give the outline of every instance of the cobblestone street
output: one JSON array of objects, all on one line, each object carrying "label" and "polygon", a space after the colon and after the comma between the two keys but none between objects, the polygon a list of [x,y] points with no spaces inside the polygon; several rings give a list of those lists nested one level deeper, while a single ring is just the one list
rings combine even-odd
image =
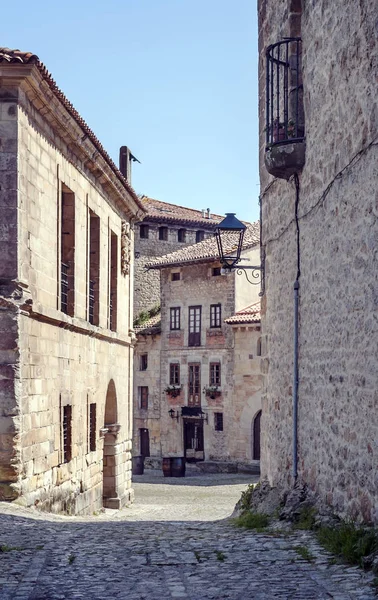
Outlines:
[{"label": "cobblestone street", "polygon": [[[251,475],[190,475],[184,479],[167,479],[149,474],[135,478],[136,503],[130,508],[83,518],[48,515],[4,503],[0,504],[0,567],[0,599],[5,600],[69,600],[74,599],[97,600],[109,599],[146,600],[184,599],[196,600],[221,599],[242,600],[299,599],[369,600],[376,597],[369,584],[374,577],[359,570],[332,563],[331,557],[321,550],[309,532],[269,535],[236,528],[224,518],[230,515],[241,492],[251,480]],[[311,562],[302,558],[298,552],[302,546],[312,554]]]}]

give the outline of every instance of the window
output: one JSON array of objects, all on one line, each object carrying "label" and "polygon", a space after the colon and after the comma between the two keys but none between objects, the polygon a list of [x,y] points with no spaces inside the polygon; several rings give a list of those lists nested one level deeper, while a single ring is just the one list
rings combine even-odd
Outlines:
[{"label": "window", "polygon": [[140,407],[143,411],[148,409],[148,386],[140,386],[139,388],[140,402]]},{"label": "window", "polygon": [[201,306],[193,306],[189,308],[189,327],[188,346],[201,346]]},{"label": "window", "polygon": [[61,214],[60,218],[61,234],[60,280],[61,284],[60,289],[60,308],[62,312],[74,317],[75,289],[75,196],[73,192],[62,183],[61,206]]},{"label": "window", "polygon": [[88,319],[91,324],[98,325],[99,323],[99,295],[100,263],[100,218],[91,211],[89,211],[89,270],[88,293]]},{"label": "window", "polygon": [[111,230],[110,235],[110,275],[109,298],[109,327],[112,331],[116,331],[117,327],[117,290],[118,268],[118,239],[116,235]]},{"label": "window", "polygon": [[148,354],[146,353],[140,355],[140,371],[144,371],[147,370],[148,364]]},{"label": "window", "polygon": [[170,385],[180,385],[180,365],[177,363],[172,363],[170,364],[170,368],[169,381]]},{"label": "window", "polygon": [[178,232],[178,242],[185,243],[186,241],[186,230],[184,229],[179,229]]},{"label": "window", "polygon": [[168,227],[162,227],[164,226],[160,227],[159,228],[159,240],[166,241],[168,240]]},{"label": "window", "polygon": [[259,337],[257,341],[256,354],[256,356],[261,356],[261,337]]},{"label": "window", "polygon": [[221,384],[221,367],[220,363],[210,363],[209,378],[209,382],[210,386],[220,386]]},{"label": "window", "polygon": [[212,269],[212,276],[220,276],[221,274],[221,267],[216,267]]},{"label": "window", "polygon": [[223,413],[216,412],[215,414],[214,412],[214,427],[216,431],[223,431]]},{"label": "window", "polygon": [[143,239],[148,239],[149,237],[149,226],[145,224],[141,224],[140,227],[140,238]]},{"label": "window", "polygon": [[188,395],[188,406],[201,406],[200,383],[200,364],[189,364],[189,372]]},{"label": "window", "polygon": [[67,463],[71,461],[72,457],[72,406],[68,404],[63,406],[61,414],[62,422],[61,430],[62,440],[62,462]]},{"label": "window", "polygon": [[180,308],[178,307],[172,307],[174,308],[170,308],[170,330],[180,330]]},{"label": "window", "polygon": [[204,231],[202,230],[198,230],[196,233],[196,243],[200,242],[204,240]]},{"label": "window", "polygon": [[181,279],[181,275],[180,272],[174,272],[172,273],[171,274],[171,281],[177,281]]},{"label": "window", "polygon": [[88,425],[89,437],[89,451],[92,452],[96,450],[96,403],[90,403],[89,406],[89,421]]},{"label": "window", "polygon": [[221,327],[221,304],[213,304],[215,305],[210,305],[210,327],[213,328],[217,328]]}]

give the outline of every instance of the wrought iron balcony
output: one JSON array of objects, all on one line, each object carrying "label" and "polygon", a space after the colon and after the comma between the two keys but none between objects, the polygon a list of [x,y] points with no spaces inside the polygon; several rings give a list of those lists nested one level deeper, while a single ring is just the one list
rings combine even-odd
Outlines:
[{"label": "wrought iron balcony", "polygon": [[266,137],[266,150],[265,163],[268,170],[273,175],[287,179],[294,173],[302,169],[305,159],[305,143],[303,100],[303,87],[301,73],[301,51],[302,43],[300,38],[288,38],[269,46],[266,52],[266,123],[265,131]]},{"label": "wrought iron balcony", "polygon": [[91,280],[89,283],[89,322],[94,325],[94,316],[95,296],[95,292],[94,290],[95,286],[95,282]]},{"label": "wrought iron balcony", "polygon": [[61,311],[68,315],[68,275],[69,265],[62,262],[61,265]]}]

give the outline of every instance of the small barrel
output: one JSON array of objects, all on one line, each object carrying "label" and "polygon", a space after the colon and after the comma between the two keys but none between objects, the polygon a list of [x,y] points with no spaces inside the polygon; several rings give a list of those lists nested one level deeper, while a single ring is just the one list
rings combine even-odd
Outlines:
[{"label": "small barrel", "polygon": [[133,475],[143,475],[144,471],[144,456],[135,456],[133,457],[132,458],[132,471]]},{"label": "small barrel", "polygon": [[183,457],[176,457],[172,458],[172,477],[185,477],[185,458]]},{"label": "small barrel", "polygon": [[171,477],[172,475],[172,458],[168,457],[162,459],[162,468],[164,477]]}]

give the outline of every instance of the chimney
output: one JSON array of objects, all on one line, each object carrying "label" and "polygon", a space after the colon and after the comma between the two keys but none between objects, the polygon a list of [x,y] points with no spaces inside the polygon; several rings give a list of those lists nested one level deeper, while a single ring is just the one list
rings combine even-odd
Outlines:
[{"label": "chimney", "polygon": [[204,209],[202,209],[202,218],[206,218],[206,210]]},{"label": "chimney", "polygon": [[140,163],[140,161],[131,153],[130,149],[126,146],[122,146],[120,149],[119,160],[119,169],[122,174],[126,179],[131,186],[131,163],[136,162]]},{"label": "chimney", "polygon": [[207,208],[207,218],[210,219],[210,208]]},{"label": "chimney", "polygon": [[119,159],[119,169],[122,174],[131,185],[131,162],[130,151],[127,146],[123,146],[120,148]]}]

